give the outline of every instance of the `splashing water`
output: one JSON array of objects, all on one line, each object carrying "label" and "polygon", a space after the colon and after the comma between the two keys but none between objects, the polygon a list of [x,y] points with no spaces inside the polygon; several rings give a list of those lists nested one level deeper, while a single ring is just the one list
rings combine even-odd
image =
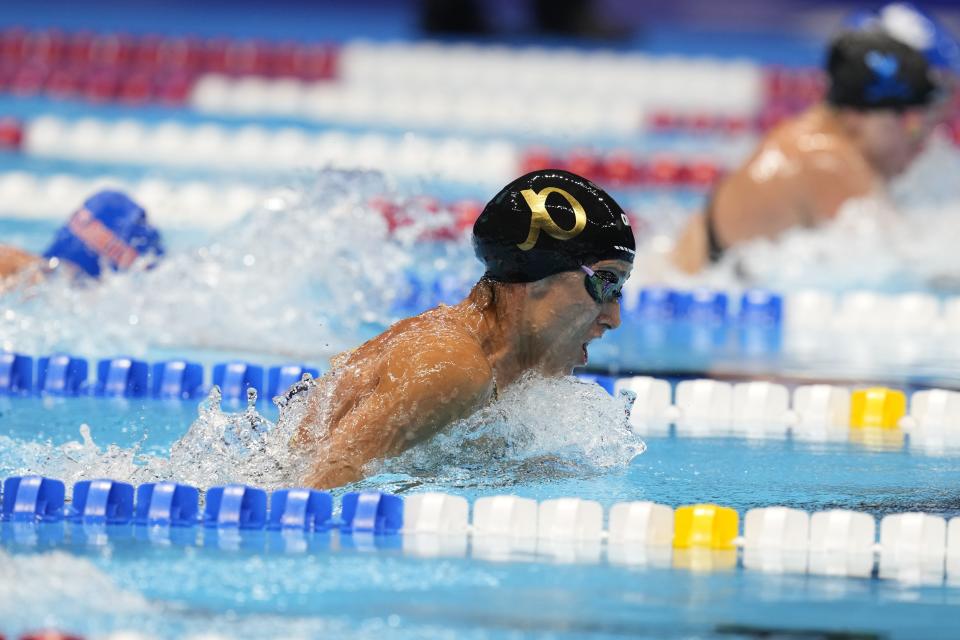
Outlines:
[{"label": "splashing water", "polygon": [[797,229],[788,232],[775,242],[757,240],[737,249],[731,256],[731,263],[753,280],[768,286],[785,290],[812,287],[828,290],[863,288],[887,290],[956,290],[960,281],[960,270],[952,258],[952,249],[960,240],[960,217],[942,211],[938,213],[917,211],[910,216],[897,215],[889,203],[879,199],[860,199],[847,202],[835,220],[815,230]]},{"label": "splashing water", "polygon": [[[153,348],[198,348],[256,352],[318,359],[355,345],[394,321],[396,302],[410,296],[409,272],[419,265],[412,250],[424,233],[449,226],[455,218],[451,211],[431,212],[422,201],[398,192],[381,174],[327,170],[307,176],[298,184],[280,190],[235,225],[196,250],[172,252],[153,269],[138,268],[122,273],[106,271],[101,281],[80,286],[64,273],[57,273],[35,286],[28,286],[4,297],[5,312],[0,313],[0,347],[30,353],[45,353],[60,349],[94,356],[143,355]],[[450,275],[469,281],[478,269],[466,241],[439,243],[436,257]],[[387,201],[402,211],[406,225],[392,234],[375,201]]]},{"label": "splashing water", "polygon": [[[299,449],[291,446],[290,441],[298,424],[292,420],[280,421],[279,426],[262,417],[256,410],[256,390],[248,389],[248,405],[245,411],[234,413],[224,413],[221,407],[220,389],[214,387],[207,399],[200,406],[199,415],[185,435],[172,446],[169,462],[169,474],[182,481],[205,487],[221,484],[244,483],[268,489],[299,485],[305,473],[307,463]],[[276,399],[278,406],[284,406],[284,400]],[[309,374],[305,374],[304,382],[311,380]]]},{"label": "splashing water", "polygon": [[[610,397],[601,387],[572,378],[550,379],[529,375],[504,391],[499,400],[399,456],[367,465],[368,474],[386,473],[401,474],[427,482],[443,482],[452,486],[511,485],[532,477],[577,477],[623,466],[646,449],[643,441],[630,430],[627,419],[632,396]],[[246,409],[233,413],[223,411],[218,387],[199,406],[198,417],[180,439],[173,444],[168,457],[141,454],[140,446],[125,448],[112,445],[103,450],[91,439],[89,427],[81,426],[82,441],[58,446],[0,438],[5,467],[12,467],[14,476],[35,473],[61,478],[70,485],[81,479],[104,477],[135,483],[175,480],[204,488],[238,482],[268,489],[300,485],[312,462],[302,448],[290,445],[308,409],[306,392],[316,384],[308,375],[285,395],[274,400],[281,413],[275,424],[256,412],[256,392],[251,392]]]},{"label": "splashing water", "polygon": [[525,482],[532,478],[584,477],[628,465],[633,458],[645,451],[647,445],[629,428],[628,415],[634,397],[628,394],[612,397],[599,386],[572,378],[549,379],[529,374],[504,391],[500,399],[470,417],[456,423],[444,432],[396,457],[370,466],[369,471],[381,474],[400,474],[419,482],[451,487],[508,486]]},{"label": "splashing water", "polygon": [[884,290],[931,290],[943,293],[960,293],[960,270],[953,255],[960,238],[960,182],[949,178],[960,171],[960,156],[952,143],[936,138],[907,173],[893,182],[886,197],[880,195],[847,201],[833,221],[810,229],[794,227],[774,240],[758,239],[732,248],[721,263],[692,277],[675,270],[669,260],[677,236],[686,223],[690,212],[678,210],[678,205],[658,201],[634,209],[650,232],[639,238],[637,257],[628,290],[648,284],[664,284],[685,288],[703,286],[734,291],[746,285],[767,287],[786,292],[808,288],[842,291],[860,288]]},{"label": "splashing water", "polygon": [[809,288],[831,291],[844,291],[859,288],[882,290],[931,290],[943,292],[960,292],[960,272],[952,253],[960,238],[960,197],[952,207],[940,208],[930,205],[903,214],[895,203],[879,196],[846,201],[834,220],[814,228],[792,228],[773,240],[760,238],[729,249],[720,263],[693,277],[676,271],[669,262],[674,240],[661,236],[650,239],[638,253],[633,276],[628,283],[628,291],[649,284],[665,284],[686,288],[704,286],[725,290],[735,290],[746,285],[767,287],[786,292]]},{"label": "splashing water", "polygon": [[[220,389],[215,386],[198,408],[198,415],[182,437],[173,444],[168,457],[142,454],[142,444],[128,448],[111,445],[102,450],[93,439],[88,424],[80,427],[81,441],[72,441],[59,446],[37,442],[18,442],[7,437],[0,437],[0,450],[5,468],[13,468],[12,475],[40,474],[61,479],[69,485],[83,479],[104,477],[136,484],[169,480],[191,484],[202,488],[233,483],[245,483],[268,489],[298,485],[307,465],[298,449],[290,447],[291,432],[284,428],[296,429],[292,419],[279,427],[259,414],[256,408],[256,390],[249,389],[247,408],[233,413],[222,410]],[[285,403],[278,398],[278,405]]]}]

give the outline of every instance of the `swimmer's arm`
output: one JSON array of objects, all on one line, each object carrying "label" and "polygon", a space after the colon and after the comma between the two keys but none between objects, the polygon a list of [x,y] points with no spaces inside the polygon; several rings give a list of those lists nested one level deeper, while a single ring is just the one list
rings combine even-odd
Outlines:
[{"label": "swimmer's arm", "polygon": [[796,165],[793,160],[774,150],[756,157],[730,177],[717,194],[715,201],[718,238],[723,246],[728,247],[760,237],[772,238],[800,222],[808,195],[804,193]]},{"label": "swimmer's arm", "polygon": [[15,247],[7,245],[0,245],[0,278],[4,278],[12,275],[27,267],[40,262],[40,258],[32,254]]},{"label": "swimmer's arm", "polygon": [[[805,208],[797,181],[792,172],[784,168],[758,178],[754,164],[755,160],[730,175],[714,192],[710,211],[713,230],[721,247],[726,249],[760,236],[772,237],[799,222]],[[686,273],[695,273],[707,266],[709,249],[706,212],[693,216],[682,231],[673,250],[672,259],[675,266]]]},{"label": "swimmer's arm", "polygon": [[[802,169],[794,154],[787,154],[779,144],[774,142],[763,145],[747,162],[732,173],[719,184],[711,199],[711,219],[715,235],[721,246],[726,249],[758,237],[774,237],[791,227],[803,223],[809,197],[802,182]],[[679,237],[673,255],[673,263],[684,272],[694,273],[706,266],[708,259],[707,221],[703,213],[692,218]]]},{"label": "swimmer's arm", "polygon": [[330,428],[330,434],[321,444],[317,462],[308,479],[308,485],[330,489],[362,478],[362,467],[373,459],[395,454],[433,435],[456,420],[469,416],[483,405],[492,394],[492,374],[488,363],[481,355],[438,349],[432,351],[415,344],[395,349],[386,362],[377,388]]}]

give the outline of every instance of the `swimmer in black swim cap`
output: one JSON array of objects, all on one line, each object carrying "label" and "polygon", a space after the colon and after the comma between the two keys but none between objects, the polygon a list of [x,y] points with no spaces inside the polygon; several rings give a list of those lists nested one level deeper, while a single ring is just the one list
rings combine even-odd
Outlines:
[{"label": "swimmer in black swim cap", "polygon": [[871,30],[842,33],[832,41],[828,55],[827,68],[829,86],[826,101],[836,107],[866,111],[883,110],[904,111],[911,108],[923,107],[936,103],[946,89],[938,81],[935,71],[923,54],[884,32]]},{"label": "swimmer in black swim cap", "polygon": [[332,359],[331,370],[308,392],[308,406],[294,445],[307,449],[315,464],[303,481],[315,487],[331,488],[363,477],[363,467],[372,459],[394,455],[480,409],[527,372],[562,377],[587,361],[587,344],[620,324],[619,301],[622,287],[632,270],[635,242],[628,219],[616,202],[599,187],[576,175],[558,169],[533,172],[510,183],[491,200],[474,225],[474,246],[487,271],[464,300],[453,306],[443,305],[394,324],[384,333],[356,349]]},{"label": "swimmer in black swim cap", "polygon": [[578,176],[562,170],[541,170],[523,176],[508,185],[489,202],[474,225],[473,240],[477,255],[486,267],[485,277],[498,282],[533,282],[563,271],[575,271],[586,265],[608,259],[632,263],[635,255],[634,239],[627,216],[612,198],[595,185]]},{"label": "swimmer in black swim cap", "polygon": [[680,235],[673,254],[674,265],[689,273],[721,260],[731,247],[758,238],[775,239],[790,228],[818,226],[835,218],[847,201],[861,197],[886,201],[889,182],[906,171],[923,150],[937,127],[947,116],[957,68],[957,47],[947,32],[932,19],[906,3],[894,3],[869,19],[859,19],[858,26],[835,35],[826,54],[827,93],[822,102],[768,132],[750,159],[726,176],[707,199],[703,213],[694,217]]},{"label": "swimmer in black swim cap", "polygon": [[[487,269],[472,295],[479,302],[488,298],[495,307],[499,298],[512,296],[528,318],[528,341],[538,346],[548,361],[548,354],[555,354],[557,360],[542,371],[549,374],[568,373],[572,366],[586,364],[587,344],[608,329],[619,325],[619,301],[623,284],[630,273],[635,254],[635,241],[628,217],[610,196],[594,184],[577,175],[561,170],[540,170],[523,176],[508,185],[489,202],[474,225],[473,240],[476,253]],[[594,304],[590,306],[576,288],[580,283]],[[578,345],[575,358],[567,359],[565,348]],[[582,335],[588,338],[578,344],[576,337]]]}]

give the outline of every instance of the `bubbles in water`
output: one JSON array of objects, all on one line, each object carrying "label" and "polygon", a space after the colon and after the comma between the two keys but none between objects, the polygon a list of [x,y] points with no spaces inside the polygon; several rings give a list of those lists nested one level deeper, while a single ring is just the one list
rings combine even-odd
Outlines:
[{"label": "bubbles in water", "polygon": [[94,616],[110,618],[151,613],[150,603],[138,593],[123,589],[109,576],[88,559],[60,551],[38,554],[13,555],[0,548],[0,614],[6,631],[17,629],[36,629],[48,625],[56,627],[59,620],[84,620]]},{"label": "bubbles in water", "polygon": [[[422,482],[443,482],[452,486],[505,485],[518,484],[532,478],[579,477],[628,464],[632,458],[645,450],[644,442],[630,430],[627,418],[632,397],[610,397],[601,387],[572,378],[548,379],[530,375],[504,391],[499,400],[399,456],[369,464],[366,472],[403,474]],[[82,479],[106,477],[138,484],[170,479],[204,488],[231,483],[244,483],[268,489],[301,485],[312,461],[302,448],[290,444],[308,409],[306,392],[317,383],[307,377],[275,401],[281,412],[276,425],[259,414],[253,401],[244,410],[233,413],[222,411],[220,388],[214,387],[207,398],[199,404],[198,415],[185,434],[171,447],[169,458],[140,454],[140,447],[124,448],[112,445],[103,450],[92,440],[88,426],[81,427],[82,442],[71,442],[58,447],[43,443],[23,443],[0,437],[0,446],[5,464],[16,475],[36,473],[60,478],[70,484]]]},{"label": "bubbles in water", "polygon": [[599,386],[572,378],[549,379],[529,374],[503,392],[500,399],[468,418],[457,422],[444,432],[396,457],[371,466],[371,471],[383,474],[402,474],[421,483],[435,483],[440,486],[506,486],[523,483],[532,479],[548,479],[552,477],[582,477],[625,465],[646,449],[645,443],[629,428],[628,417],[632,397],[624,396],[612,397]]},{"label": "bubbles in water", "polygon": [[224,412],[220,405],[220,390],[215,386],[208,397],[200,406],[199,415],[185,435],[172,445],[167,472],[170,477],[202,487],[234,483],[245,483],[268,489],[299,485],[306,465],[298,449],[290,446],[291,431],[276,426],[256,411],[256,393],[252,388],[248,394],[248,405],[244,411],[235,413]]},{"label": "bubbles in water", "polygon": [[[641,235],[629,290],[648,284],[664,284],[685,288],[700,286],[736,290],[746,285],[768,287],[785,291],[809,288],[844,290],[860,288],[887,290],[930,289],[952,293],[960,292],[960,270],[952,256],[960,237],[960,182],[949,178],[960,171],[960,156],[951,142],[937,138],[905,175],[892,182],[888,196],[878,195],[847,201],[833,221],[813,228],[794,228],[774,240],[758,239],[733,248],[719,264],[692,277],[674,270],[670,261],[674,240],[689,219],[690,211],[679,212],[677,203],[642,204],[633,211],[640,214],[649,232]],[[703,205],[701,201],[691,209],[699,211]]]},{"label": "bubbles in water", "polygon": [[956,289],[960,281],[960,269],[949,257],[960,239],[960,218],[955,210],[915,210],[909,214],[897,214],[893,204],[878,198],[866,198],[846,202],[835,220],[816,229],[793,229],[774,242],[759,239],[731,252],[729,266],[734,265],[751,279],[764,285],[785,290],[812,287],[828,290],[846,290],[854,288],[885,289]]},{"label": "bubbles in water", "polygon": [[[113,356],[120,352],[142,356],[153,348],[204,348],[320,359],[357,344],[393,321],[397,302],[410,296],[410,271],[418,264],[412,248],[426,232],[451,224],[455,215],[446,211],[434,212],[418,200],[399,193],[380,173],[325,171],[311,174],[292,187],[281,190],[231,228],[197,249],[171,253],[154,268],[115,273],[107,270],[100,282],[77,284],[64,273],[57,273],[37,286],[24,288],[3,298],[11,313],[0,314],[0,331],[6,347],[29,353],[43,353],[58,349],[88,355]],[[474,279],[479,269],[467,242],[443,242],[434,249],[449,258],[450,274]],[[403,213],[403,226],[392,231],[381,210],[384,202]]]}]

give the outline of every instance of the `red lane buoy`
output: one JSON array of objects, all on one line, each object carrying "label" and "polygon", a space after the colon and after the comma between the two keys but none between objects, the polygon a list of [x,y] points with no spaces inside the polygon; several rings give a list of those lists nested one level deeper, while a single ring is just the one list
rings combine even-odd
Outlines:
[{"label": "red lane buoy", "polygon": [[20,149],[23,139],[23,129],[22,124],[17,119],[6,117],[8,118],[0,118],[0,150],[16,150]]},{"label": "red lane buoy", "polygon": [[20,640],[82,640],[84,639],[80,636],[55,630],[45,630],[28,633],[21,636]]}]

